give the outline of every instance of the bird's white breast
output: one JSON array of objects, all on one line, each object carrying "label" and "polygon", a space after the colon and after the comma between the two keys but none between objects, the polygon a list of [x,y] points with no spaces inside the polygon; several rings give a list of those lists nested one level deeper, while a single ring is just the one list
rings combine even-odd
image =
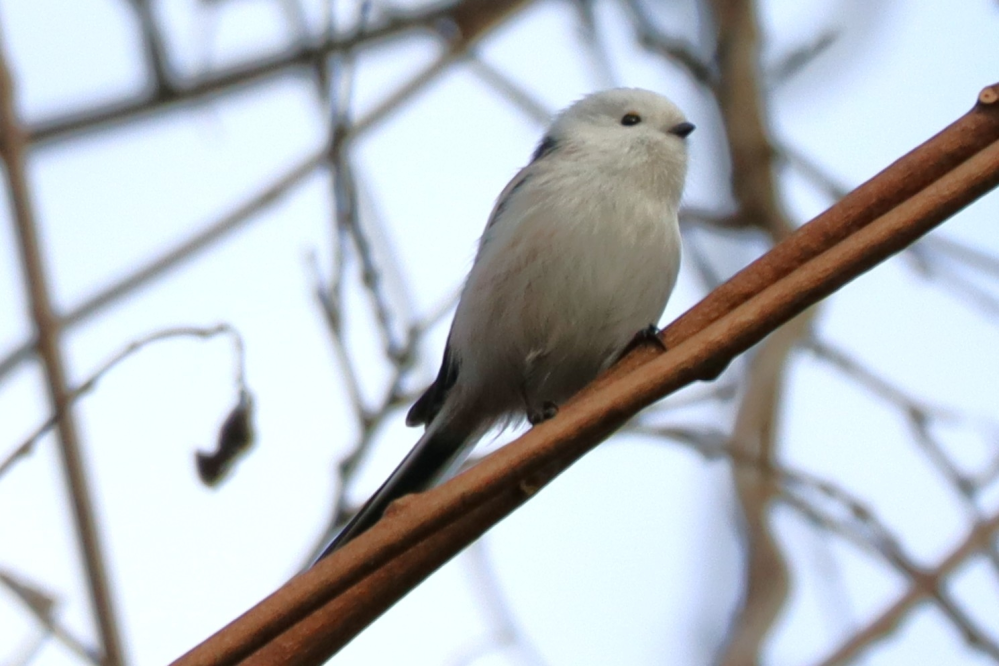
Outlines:
[{"label": "bird's white breast", "polygon": [[679,265],[680,244],[675,207],[664,197],[627,177],[612,173],[594,183],[592,176],[582,181],[587,165],[569,162],[560,168],[538,169],[508,202],[501,218],[487,232],[455,318],[452,343],[459,354],[466,382],[479,377],[492,377],[491,397],[511,409],[519,407],[525,391],[532,400],[560,403],[595,377],[638,331],[659,320],[675,281]]}]

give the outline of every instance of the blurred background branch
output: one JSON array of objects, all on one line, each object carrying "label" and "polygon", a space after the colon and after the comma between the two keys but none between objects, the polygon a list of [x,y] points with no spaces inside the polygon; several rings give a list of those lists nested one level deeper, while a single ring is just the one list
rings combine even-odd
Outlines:
[{"label": "blurred background branch", "polygon": [[[549,114],[589,90],[621,84],[655,88],[676,99],[697,125],[684,214],[685,266],[667,319],[675,316],[874,172],[964,111],[969,97],[995,77],[978,53],[995,42],[996,7],[946,11],[890,3],[813,3],[798,10],[763,0],[478,0],[420,1],[236,0],[82,2],[68,7],[0,0],[6,61],[0,71],[0,135],[8,208],[0,244],[0,437],[0,663],[163,663],[185,651],[286,580],[333,534],[416,438],[401,427],[401,414],[432,376],[467,261],[497,191],[528,157]],[[999,298],[995,194],[820,308],[808,310],[731,365],[713,384],[699,384],[656,404],[473,548],[462,568],[446,567],[342,652],[342,663],[384,662],[455,663],[903,663],[934,653],[955,664],[999,661],[999,545],[995,539],[999,462],[999,355],[993,354]],[[225,321],[240,356],[234,407],[229,355],[177,344],[117,364],[153,339],[215,329],[191,323]],[[191,445],[214,439],[218,449],[199,458],[214,490],[197,483]],[[227,455],[244,455],[255,432],[259,443],[234,471]],[[821,572],[822,561],[837,562],[839,578]]]},{"label": "blurred background branch", "polygon": [[13,79],[0,50],[0,152],[5,168],[8,196],[11,202],[20,259],[36,336],[35,347],[44,367],[49,404],[55,414],[63,471],[71,497],[70,503],[80,553],[85,564],[90,602],[100,633],[102,662],[115,666],[124,662],[117,618],[99,532],[92,506],[92,495],[82,461],[77,423],[70,407],[64,358],[60,340],[61,332],[53,310],[26,174],[25,137],[17,117]]}]

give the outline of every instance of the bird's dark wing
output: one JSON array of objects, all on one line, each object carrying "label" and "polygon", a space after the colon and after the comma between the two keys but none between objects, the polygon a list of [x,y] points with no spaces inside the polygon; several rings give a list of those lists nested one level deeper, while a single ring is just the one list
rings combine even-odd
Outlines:
[{"label": "bird's dark wing", "polygon": [[556,139],[550,135],[546,135],[539,144],[532,156],[531,164],[552,153],[558,146]]},{"label": "bird's dark wing", "polygon": [[406,425],[413,426],[430,423],[440,410],[446,398],[448,392],[454,385],[458,377],[459,365],[451,350],[450,335],[445,349],[441,366],[437,377],[410,409],[406,418]]},{"label": "bird's dark wing", "polygon": [[[448,392],[457,380],[459,365],[451,350],[450,335],[440,370],[436,379],[417,401],[408,412],[406,420],[407,425],[412,426],[430,423],[442,407]],[[499,218],[513,196],[531,177],[531,167],[557,149],[559,145],[553,137],[545,136],[534,151],[530,163],[517,173],[500,194],[489,217],[486,227],[487,231]],[[484,233],[482,242],[484,243],[488,235]]]},{"label": "bird's dark wing", "polygon": [[558,148],[558,144],[554,138],[546,135],[536,148],[529,163],[515,175],[500,194],[488,219],[486,229],[490,228],[508,205],[510,200],[519,189],[528,182],[532,175],[532,167],[541,160]]},{"label": "bird's dark wing", "polygon": [[438,481],[466,452],[472,430],[466,429],[458,423],[433,423],[403,461],[326,548],[318,559],[324,558],[378,522],[391,502],[405,495],[424,491]]},{"label": "bird's dark wing", "polygon": [[[467,447],[477,438],[475,434],[478,423],[466,421],[435,421],[459,375],[459,361],[453,352],[449,336],[437,378],[416,402],[407,414],[406,423],[411,426],[425,424],[428,430],[399,466],[330,544],[319,558],[325,557],[376,523],[392,501],[405,494],[422,491],[431,485],[467,452]],[[489,229],[499,218],[511,199],[531,177],[533,166],[559,147],[553,137],[546,136],[534,152],[531,162],[514,177],[500,195],[489,218],[482,243],[486,241]]]}]

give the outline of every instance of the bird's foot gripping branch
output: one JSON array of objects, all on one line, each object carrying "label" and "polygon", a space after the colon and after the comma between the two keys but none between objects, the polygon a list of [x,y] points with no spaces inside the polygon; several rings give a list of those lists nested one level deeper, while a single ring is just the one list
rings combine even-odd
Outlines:
[{"label": "bird's foot gripping branch", "polygon": [[703,376],[753,345],[799,313],[910,244],[999,183],[999,84],[984,89],[970,112],[871,179],[725,283],[663,331],[667,354],[643,346],[560,408],[559,417],[542,423],[466,472],[439,487],[396,503],[378,524],[311,569],[298,576],[177,661],[178,666],[241,664],[319,664],[329,658],[401,597],[610,434],[639,410]]}]

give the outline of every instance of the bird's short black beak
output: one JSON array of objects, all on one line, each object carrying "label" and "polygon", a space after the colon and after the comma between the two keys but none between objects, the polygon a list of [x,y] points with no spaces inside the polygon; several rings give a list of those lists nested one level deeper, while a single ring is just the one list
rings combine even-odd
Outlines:
[{"label": "bird's short black beak", "polygon": [[695,125],[689,122],[682,122],[669,129],[669,133],[677,136],[681,138],[685,138],[694,131]]}]

